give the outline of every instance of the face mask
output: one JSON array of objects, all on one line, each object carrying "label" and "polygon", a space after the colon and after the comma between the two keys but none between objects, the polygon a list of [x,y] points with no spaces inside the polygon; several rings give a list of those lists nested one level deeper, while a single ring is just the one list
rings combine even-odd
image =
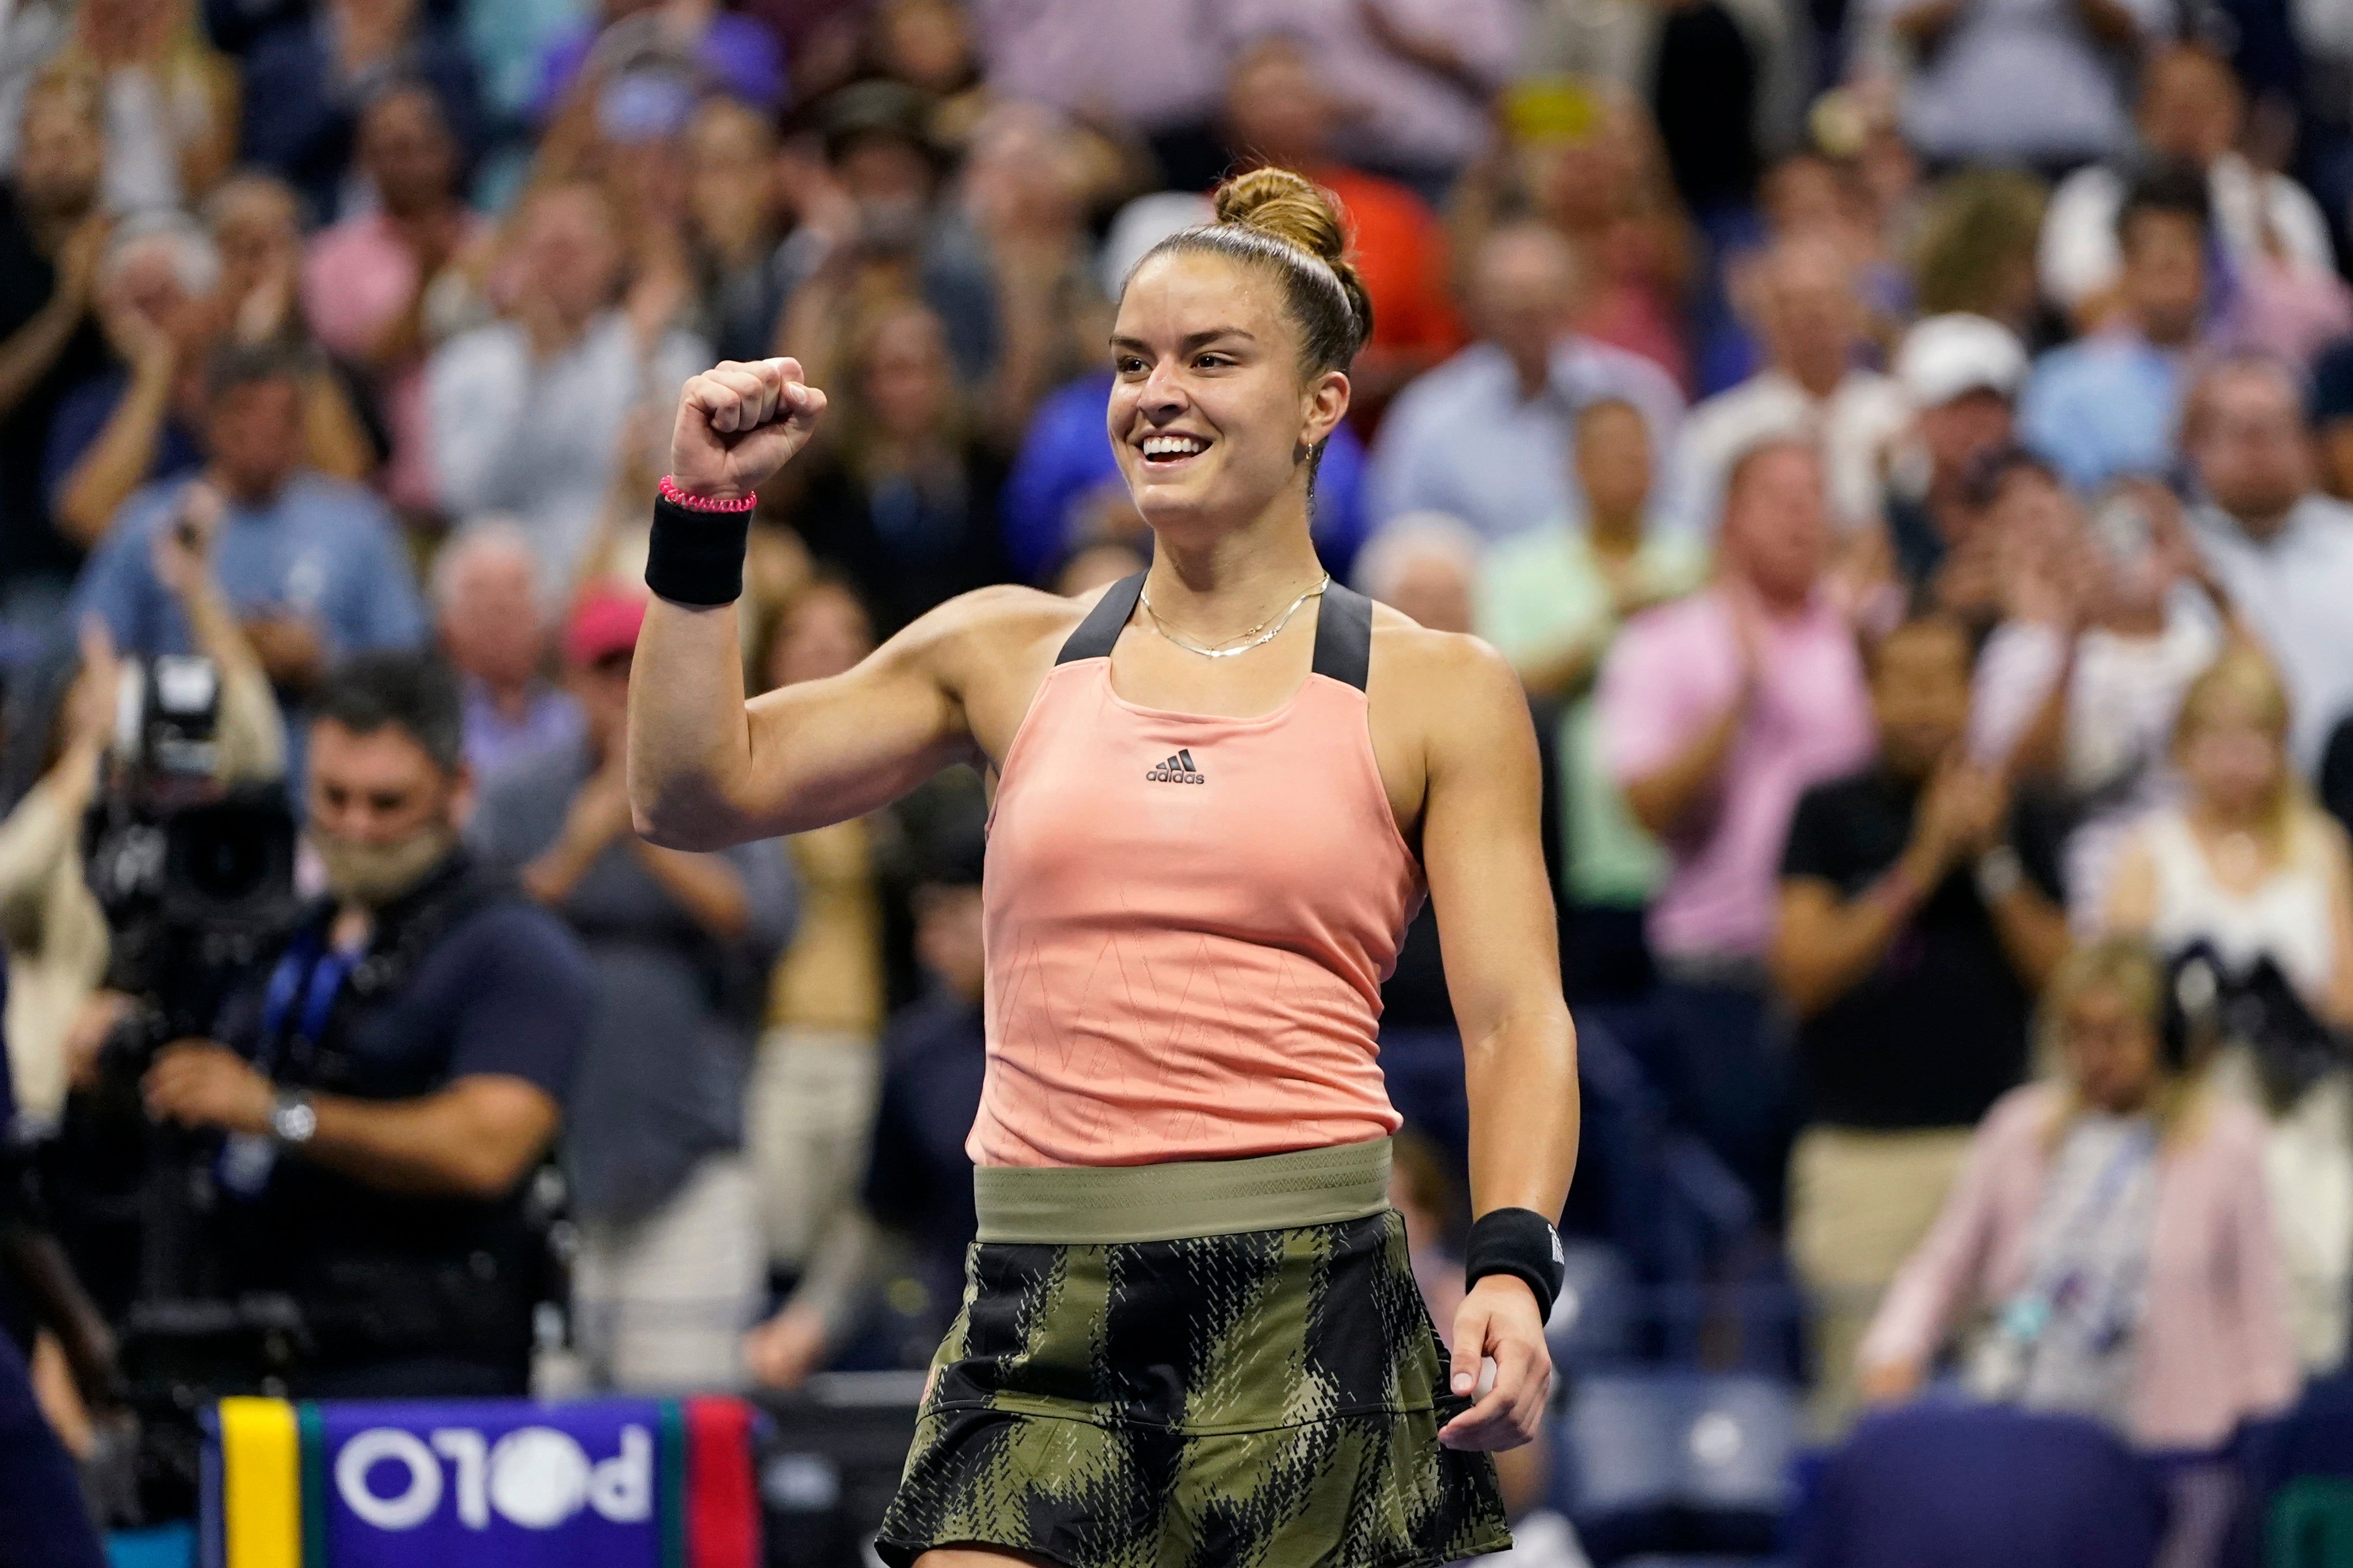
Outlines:
[{"label": "face mask", "polygon": [[435,826],[388,845],[365,844],[313,830],[311,838],[322,861],[328,889],[339,901],[375,909],[390,903],[417,886],[448,855],[456,844],[456,833],[446,826]]}]

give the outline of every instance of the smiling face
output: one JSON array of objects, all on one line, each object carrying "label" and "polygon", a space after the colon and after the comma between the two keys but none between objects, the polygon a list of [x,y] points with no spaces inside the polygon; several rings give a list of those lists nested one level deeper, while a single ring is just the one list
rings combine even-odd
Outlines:
[{"label": "smiling face", "polygon": [[1123,295],[1112,342],[1115,378],[1108,410],[1108,432],[1136,510],[1155,531],[1213,531],[1249,523],[1288,497],[1304,516],[1309,470],[1305,453],[1330,435],[1346,411],[1350,384],[1341,371],[1303,372],[1301,331],[1285,309],[1282,281],[1270,272],[1219,255],[1180,249],[1150,258],[1139,268]]}]

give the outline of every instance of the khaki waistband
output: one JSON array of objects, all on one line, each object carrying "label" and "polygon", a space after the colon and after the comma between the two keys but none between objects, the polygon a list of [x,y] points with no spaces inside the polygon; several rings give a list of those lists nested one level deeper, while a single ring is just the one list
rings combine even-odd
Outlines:
[{"label": "khaki waistband", "polygon": [[984,1166],[974,1171],[979,1242],[1104,1245],[1294,1228],[1364,1218],[1387,1207],[1391,1144],[1388,1137],[1360,1142],[1233,1160],[1168,1163],[1137,1166],[1042,1167]]}]

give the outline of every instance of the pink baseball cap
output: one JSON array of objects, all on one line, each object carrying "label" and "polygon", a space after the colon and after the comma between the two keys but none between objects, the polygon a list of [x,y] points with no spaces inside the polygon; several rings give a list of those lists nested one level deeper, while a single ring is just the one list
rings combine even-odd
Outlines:
[{"label": "pink baseball cap", "polygon": [[563,652],[567,664],[576,668],[591,667],[613,657],[633,651],[647,612],[647,598],[607,584],[589,587],[575,607],[563,635]]}]

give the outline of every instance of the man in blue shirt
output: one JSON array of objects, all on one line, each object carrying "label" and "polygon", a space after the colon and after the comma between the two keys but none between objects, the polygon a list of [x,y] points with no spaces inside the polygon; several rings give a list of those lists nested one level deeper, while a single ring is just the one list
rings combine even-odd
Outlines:
[{"label": "man in blue shirt", "polygon": [[[426,622],[409,567],[385,507],[367,489],[302,468],[302,355],[274,346],[224,348],[209,368],[205,478],[227,503],[211,550],[217,580],[283,702],[299,709],[337,658],[348,652],[414,647],[425,637]],[[171,480],[146,486],[125,503],[76,588],[71,613],[101,617],[120,647],[142,655],[191,651],[191,637],[174,595],[154,574],[151,558],[156,531],[184,522],[189,485]],[[298,713],[290,713],[290,734],[301,734]]]},{"label": "man in blue shirt", "polygon": [[2019,426],[2024,442],[2054,465],[2071,484],[2088,489],[2121,474],[2168,472],[2175,464],[2183,363],[2200,334],[2205,302],[2209,216],[2204,183],[2195,173],[2174,171],[2150,177],[2126,197],[2116,222],[2124,265],[2113,317],[2100,331],[2042,355],[2020,403]]},{"label": "man in blue shirt", "polygon": [[[1472,270],[1470,312],[1482,339],[1405,386],[1387,411],[1370,462],[1366,506],[1375,528],[1411,510],[1437,510],[1463,519],[1490,542],[1581,513],[1581,500],[1571,489],[1570,430],[1577,409],[1599,397],[1627,401],[1648,421],[1654,454],[1672,454],[1684,404],[1669,374],[1650,361],[1574,331],[1582,281],[1575,247],[1551,228],[1528,219],[1504,225],[1487,237]],[[1672,506],[1678,499],[1663,481],[1658,492]]]}]

